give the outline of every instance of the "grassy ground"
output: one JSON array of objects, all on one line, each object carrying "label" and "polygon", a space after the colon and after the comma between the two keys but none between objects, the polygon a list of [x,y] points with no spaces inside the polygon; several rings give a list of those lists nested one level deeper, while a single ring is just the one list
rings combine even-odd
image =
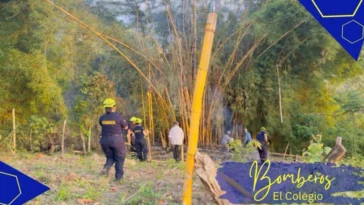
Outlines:
[{"label": "grassy ground", "polygon": [[[185,163],[176,164],[172,159],[162,162],[156,162],[142,163],[129,157],[126,159],[124,179],[121,184],[117,184],[113,181],[114,177],[114,170],[111,171],[109,178],[99,176],[98,174],[102,167],[105,160],[102,155],[94,154],[89,156],[67,155],[63,157],[56,155],[51,156],[40,154],[18,154],[17,157],[0,154],[0,160],[19,170],[33,178],[49,186],[51,190],[28,203],[28,205],[48,205],[59,204],[57,205],[90,204],[94,205],[151,204],[165,205],[181,204],[181,198],[183,186],[184,171]],[[195,177],[194,195],[193,204],[215,204],[211,196],[205,190],[199,179]]]}]

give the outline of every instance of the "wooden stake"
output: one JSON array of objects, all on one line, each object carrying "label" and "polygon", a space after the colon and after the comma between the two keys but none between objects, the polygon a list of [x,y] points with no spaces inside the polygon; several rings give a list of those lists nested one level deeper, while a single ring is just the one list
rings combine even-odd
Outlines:
[{"label": "wooden stake", "polygon": [[16,150],[16,124],[15,113],[15,109],[12,110],[13,122],[13,149]]},{"label": "wooden stake", "polygon": [[64,120],[63,128],[62,135],[61,150],[62,157],[64,154],[64,144],[65,132],[67,120],[68,119]]},{"label": "wooden stake", "polygon": [[91,138],[92,140],[91,135],[91,130],[92,126],[90,126],[89,130],[88,143],[88,151],[90,154],[91,150]]},{"label": "wooden stake", "polygon": [[285,152],[283,158],[284,160],[285,158],[288,150],[289,144],[289,142],[286,147]]}]

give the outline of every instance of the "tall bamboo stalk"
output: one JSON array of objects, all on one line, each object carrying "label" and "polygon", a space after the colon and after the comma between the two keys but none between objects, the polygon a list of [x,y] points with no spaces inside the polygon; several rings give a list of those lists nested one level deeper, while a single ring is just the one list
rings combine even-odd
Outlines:
[{"label": "tall bamboo stalk", "polygon": [[151,60],[143,54],[130,46],[125,43],[120,41],[115,38],[105,35],[102,35],[106,38],[109,39],[130,50],[136,54],[140,56],[145,59],[145,60],[156,68],[165,79],[166,77],[164,73],[159,66],[158,66]]},{"label": "tall bamboo stalk", "polygon": [[15,113],[15,109],[12,109],[13,126],[13,149],[16,150],[16,124]]},{"label": "tall bamboo stalk", "polygon": [[198,140],[199,134],[199,129],[203,94],[210,62],[212,47],[216,28],[217,20],[217,13],[215,12],[216,2],[213,0],[211,3],[206,25],[203,46],[201,56],[200,64],[197,75],[192,106],[191,114],[189,142],[188,146],[186,168],[184,185],[183,198],[183,205],[191,205],[192,203],[193,171],[194,173],[195,156],[197,149]]},{"label": "tall bamboo stalk", "polygon": [[190,112],[191,110],[191,101],[189,93],[187,86],[185,86],[184,89],[184,93],[186,106],[187,112]]},{"label": "tall bamboo stalk", "polygon": [[165,88],[166,94],[167,94],[167,98],[171,108],[172,112],[171,111],[173,118],[174,122],[176,120],[176,116],[174,110],[171,100],[169,93],[167,88]]},{"label": "tall bamboo stalk", "polygon": [[278,82],[278,87],[279,91],[278,89],[279,101],[280,117],[281,123],[283,123],[283,116],[282,101],[281,86],[280,76],[279,67],[280,67],[278,63],[276,66],[276,67]]},{"label": "tall bamboo stalk", "polygon": [[190,82],[194,82],[195,74],[195,70],[197,66],[197,3],[196,1],[198,0],[193,0],[193,49],[192,54],[193,52],[192,59],[192,81]]},{"label": "tall bamboo stalk", "polygon": [[142,79],[140,79],[141,85],[141,89],[142,99],[142,103],[143,115],[144,129],[146,126],[146,121],[145,108],[144,101],[145,103],[144,97],[143,86]]},{"label": "tall bamboo stalk", "polygon": [[199,127],[201,127],[201,131],[200,133],[202,134],[201,138],[202,143],[200,144],[205,145],[206,145],[207,141],[206,140],[205,130],[206,126],[205,117],[205,106],[206,108],[205,104],[206,100],[205,101],[206,92],[204,92],[203,97],[202,107],[201,124],[203,125]]}]

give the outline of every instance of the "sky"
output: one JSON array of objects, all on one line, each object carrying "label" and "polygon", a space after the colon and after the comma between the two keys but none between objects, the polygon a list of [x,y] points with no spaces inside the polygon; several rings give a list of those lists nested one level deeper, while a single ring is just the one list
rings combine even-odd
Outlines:
[{"label": "sky", "polygon": [[[223,8],[228,9],[234,10],[236,9],[237,1],[240,3],[244,2],[244,0],[224,0],[220,0],[220,6],[225,7]],[[126,24],[129,24],[133,22],[131,20],[133,17],[126,15],[120,15],[116,18]],[[105,2],[109,3],[110,2],[125,2],[125,0],[89,0],[89,2],[92,2],[92,5],[96,5],[96,2]],[[147,5],[145,2],[151,1],[149,0],[145,0],[145,1],[141,3],[138,5],[140,10],[142,11],[146,11],[147,9]],[[201,5],[207,6],[210,0],[197,0],[198,4]],[[182,1],[184,0],[171,0],[172,4],[172,6],[179,6]],[[157,6],[158,5],[163,5],[162,0],[155,0]],[[159,7],[161,8],[160,11],[164,10],[164,6]],[[152,12],[160,12],[155,10]]]}]

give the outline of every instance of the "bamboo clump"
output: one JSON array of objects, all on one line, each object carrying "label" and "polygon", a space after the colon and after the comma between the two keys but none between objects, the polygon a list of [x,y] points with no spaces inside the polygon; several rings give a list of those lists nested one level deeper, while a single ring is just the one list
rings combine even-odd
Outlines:
[{"label": "bamboo clump", "polygon": [[[186,134],[185,143],[189,143],[190,139],[192,104],[190,94],[196,94],[191,91],[198,79],[196,79],[197,59],[203,56],[197,52],[198,44],[198,26],[197,5],[201,3],[193,0],[190,5],[186,3],[181,8],[183,13],[187,13],[180,18],[175,18],[170,1],[163,0],[171,36],[169,47],[165,48],[158,42],[150,2],[146,1],[147,8],[145,12],[146,20],[152,26],[142,38],[154,42],[155,55],[148,55],[143,40],[138,39],[139,46],[132,46],[110,34],[105,34],[83,21],[50,0],[43,0],[66,15],[67,21],[78,25],[82,28],[95,35],[112,48],[139,73],[141,80],[145,81],[146,85],[141,82],[142,99],[140,103],[143,109],[144,126],[150,128],[150,138],[151,144],[161,142],[163,146],[167,146],[167,137],[172,121],[178,120]],[[267,33],[257,39],[241,54],[239,49],[244,39],[252,28],[253,22],[247,20],[250,7],[248,3],[240,18],[242,24],[229,34],[218,39],[215,50],[211,52],[212,58],[218,58],[226,46],[232,44],[232,50],[226,53],[226,62],[208,81],[212,86],[208,86],[204,94],[201,113],[201,121],[202,127],[199,131],[199,137],[198,144],[207,145],[219,143],[220,138],[224,131],[224,120],[218,116],[224,115],[223,110],[225,105],[222,100],[224,91],[239,69],[249,68],[250,56],[255,52],[258,45],[266,39]],[[304,22],[299,22],[262,52],[260,56]],[[233,127],[238,127],[242,120],[237,113],[232,113]],[[235,13],[241,11],[244,3],[238,3]],[[232,22],[222,25],[220,29],[226,31]],[[151,91],[152,100],[148,102],[148,91]],[[129,55],[137,56],[141,61],[134,60]],[[233,130],[235,135],[240,135],[239,130]],[[189,33],[193,33],[193,37],[188,37]],[[154,133],[161,133],[158,138]],[[140,26],[140,22],[138,21],[137,30]],[[138,19],[140,14],[136,13]],[[191,18],[187,15],[191,13]],[[215,69],[216,65],[211,68]]]}]

